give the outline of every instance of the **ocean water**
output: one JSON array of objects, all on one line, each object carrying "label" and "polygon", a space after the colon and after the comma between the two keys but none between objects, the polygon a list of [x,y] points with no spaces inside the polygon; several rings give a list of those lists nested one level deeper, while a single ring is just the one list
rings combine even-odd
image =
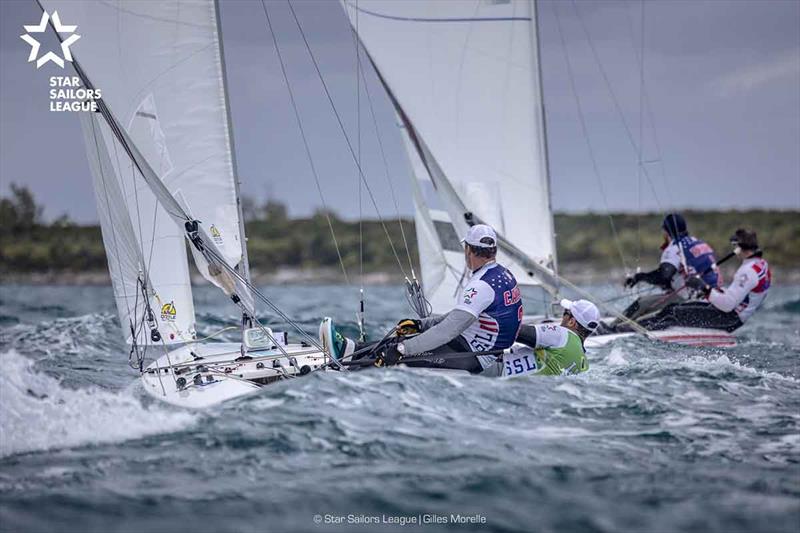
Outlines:
[{"label": "ocean water", "polygon": [[[624,340],[590,353],[591,370],[584,375],[560,378],[525,378],[505,381],[416,369],[378,369],[357,373],[322,373],[265,387],[259,394],[204,411],[180,410],[147,398],[127,362],[127,353],[117,327],[110,287],[0,287],[0,531],[428,531],[432,530],[555,531],[800,531],[800,287],[776,287],[763,308],[738,334],[740,342],[736,348],[689,348],[638,339]],[[264,291],[311,333],[324,315],[334,316],[353,332],[356,290],[343,286],[264,287]],[[400,287],[367,287],[368,328],[376,337],[408,310]],[[236,321],[236,310],[209,288],[196,289],[200,334],[208,334]]]}]

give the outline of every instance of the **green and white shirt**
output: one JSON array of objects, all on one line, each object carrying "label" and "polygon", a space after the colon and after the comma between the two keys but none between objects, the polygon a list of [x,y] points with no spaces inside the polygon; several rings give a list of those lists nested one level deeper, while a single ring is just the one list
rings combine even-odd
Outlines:
[{"label": "green and white shirt", "polygon": [[503,355],[502,372],[502,377],[510,377],[528,374],[547,375],[556,375],[575,374],[586,371],[589,367],[582,341],[577,334],[565,327],[555,324],[541,324],[536,326],[536,349],[525,348],[517,349]]}]

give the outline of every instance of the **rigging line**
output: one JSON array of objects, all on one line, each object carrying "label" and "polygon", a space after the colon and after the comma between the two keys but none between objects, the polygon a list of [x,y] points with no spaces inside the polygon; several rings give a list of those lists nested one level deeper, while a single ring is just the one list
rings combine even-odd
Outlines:
[{"label": "rigging line", "polygon": [[[641,186],[641,177],[643,166],[644,135],[643,132],[644,125],[643,114],[644,58],[645,18],[645,5],[643,0],[641,0],[641,6],[640,57],[640,67],[639,72],[640,76],[639,93],[639,144],[638,157],[637,180],[638,207],[640,214],[642,209]],[[641,250],[642,246],[641,235],[641,216],[637,216],[637,270],[641,266]]]},{"label": "rigging line", "polygon": [[610,212],[604,186],[601,178],[589,135],[576,86],[569,54],[567,49],[560,17],[559,14],[557,4],[553,2],[553,9],[557,24],[556,24],[564,56],[571,88],[575,102],[579,120],[590,158],[595,177],[597,179],[599,190],[605,206],[616,247],[626,273],[629,271],[621,246],[619,237],[613,217]]},{"label": "rigging line", "polygon": [[359,175],[375,209],[376,213],[385,233],[391,249],[396,259],[402,274],[407,277],[407,276],[383,218],[381,214],[373,193],[367,181],[360,164],[359,165],[351,142],[347,134],[337,109],[336,108],[326,83],[300,23],[292,5],[291,0],[287,0],[288,5],[316,71],[343,135],[351,155],[358,168]]},{"label": "rigging line", "polygon": [[[391,197],[394,205],[398,223],[400,230],[410,270],[412,274],[412,279],[416,277],[414,270],[414,265],[411,257],[410,250],[403,223],[400,213],[399,204],[395,190],[390,175],[388,161],[376,117],[369,87],[363,67],[361,68],[361,76],[364,86],[368,104],[383,164],[385,174]],[[353,35],[356,42],[357,47],[360,42],[355,32]],[[359,62],[361,61],[359,53]]]},{"label": "rigging line", "polygon": [[[192,243],[196,248],[202,252],[205,259],[211,258],[216,260],[219,267],[223,268],[246,288],[250,290],[252,295],[256,295],[271,308],[290,325],[296,329],[301,336],[307,339],[310,345],[315,347],[324,354],[329,354],[320,345],[317,341],[303,330],[255,287],[247,278],[234,267],[230,266],[214,249],[205,246],[202,240],[194,241],[193,239]],[[265,334],[275,345],[282,354],[288,358],[291,357],[287,352],[274,337],[263,325],[256,316],[251,316],[254,324],[262,330]],[[232,296],[237,296],[233,301],[239,306],[242,311],[250,314],[245,305],[235,292]],[[167,354],[168,363],[171,368],[172,366]]]},{"label": "rigging line", "polygon": [[[640,148],[635,141],[618,99],[613,89],[608,75],[601,61],[595,45],[585,21],[581,15],[575,0],[571,0],[575,12],[582,28],[588,44],[600,72],[604,80],[607,89],[614,105],[616,111],[620,118],[627,137],[634,151],[639,153]],[[658,204],[659,210],[663,210],[653,182],[643,161],[639,165],[646,178],[652,190],[656,203]]]},{"label": "rigging line", "polygon": [[[145,261],[144,241],[143,230],[141,220],[141,213],[139,207],[138,193],[136,181],[136,173],[134,169],[134,164],[131,160],[130,169],[131,167],[131,181],[136,208],[136,220],[139,231],[137,242],[140,250],[142,261]],[[115,157],[120,174],[122,177],[122,167],[119,156],[117,146],[118,141],[116,135],[112,141]],[[126,197],[126,211],[130,211],[128,196],[129,196],[125,190],[125,179],[120,176],[120,182]],[[146,269],[149,270],[150,262],[148,259]],[[114,130],[109,126],[113,136]],[[152,258],[152,246],[150,256]]]},{"label": "rigging line", "polygon": [[[91,124],[94,143],[97,156],[98,167],[100,171],[101,179],[103,186],[103,190],[109,215],[112,211],[107,189],[105,174],[100,156],[100,148],[98,143],[94,117],[90,117],[89,121]],[[120,274],[123,270],[119,253],[120,248],[117,242],[116,224],[111,221],[110,227],[115,249],[117,250],[117,261]],[[122,285],[123,293],[129,317],[132,316],[136,319],[136,314],[131,312],[128,300],[128,296],[125,283],[123,281]]]},{"label": "rigging line", "polygon": [[[120,142],[128,155],[144,177],[144,174],[138,162],[134,156],[131,148],[125,140],[125,136],[119,126],[116,122],[110,110],[104,100],[101,98],[97,100],[97,106],[99,111],[108,124],[114,134]],[[94,89],[93,85],[83,70],[76,57],[72,63],[76,74],[80,77],[84,85],[88,89]],[[52,18],[50,18],[49,25],[52,29],[58,41],[63,44],[63,40],[56,29]],[[40,0],[35,0],[41,11],[46,12]],[[186,218],[180,213],[174,216],[177,218]]]},{"label": "rigging line", "polygon": [[[657,133],[654,114],[646,86],[645,84],[642,88],[646,107],[653,135],[654,144],[656,149],[657,159],[660,163],[662,181],[666,192],[669,205],[674,205],[670,186],[667,177],[666,169]],[[639,51],[635,45],[635,41],[633,23],[629,9],[626,7],[625,11],[628,22],[628,31],[631,42],[631,46],[637,62],[639,62]]]},{"label": "rigging line", "polygon": [[[120,143],[131,161],[146,182],[145,174],[134,154],[127,142],[120,126],[114,118],[104,100],[101,99],[97,101],[99,110],[104,119],[114,135]],[[73,61],[73,67],[86,86],[93,89],[93,86],[81,68],[77,61]],[[159,202],[162,206],[171,216],[188,221],[187,215],[181,212],[171,213],[163,203]],[[166,185],[162,182],[162,186],[166,189]],[[155,176],[160,181],[160,176]],[[135,194],[137,189],[134,189]]]},{"label": "rigging line", "polygon": [[238,331],[241,328],[238,326],[230,326],[221,329],[209,335],[195,340],[194,342],[201,342],[215,337],[227,331],[236,330]]},{"label": "rigging line", "polygon": [[[208,247],[203,249],[212,257],[221,261],[221,266],[226,269],[229,273],[237,279],[255,295],[271,308],[276,314],[290,325],[296,329],[298,333],[308,341],[310,345],[318,349],[322,352],[326,353],[317,340],[304,331],[301,327],[286,314],[275,304],[260,291],[249,281],[244,278],[242,274],[225,262],[220,260],[223,259],[213,250]],[[256,323],[261,324],[255,316]]]},{"label": "rigging line", "polygon": [[[356,179],[358,191],[359,225],[359,279],[360,287],[359,292],[360,298],[358,319],[360,334],[360,339],[363,343],[366,339],[364,328],[364,252],[363,225],[363,188],[358,173],[356,173]],[[361,85],[360,81],[361,69],[360,55],[357,40],[354,44],[356,63],[356,105],[358,155],[358,167],[361,168],[362,159],[361,114]],[[358,30],[358,11],[356,11],[356,33]],[[356,0],[356,9],[358,1]]]},{"label": "rigging line", "polygon": [[[473,30],[477,25],[469,21],[463,43],[459,47],[460,56],[456,79],[457,79],[454,98],[455,104],[455,133],[449,140],[452,147],[456,148],[460,145],[461,128],[460,130],[461,118],[461,107],[463,80],[463,71],[469,45]],[[475,19],[480,9],[481,4],[480,0],[475,0],[475,5],[471,19]],[[428,52],[429,58],[433,58],[429,39],[428,44]],[[513,37],[514,24],[512,24],[510,33]],[[514,12],[511,14],[515,14],[516,8],[514,4]],[[430,31],[427,36],[430,38]],[[507,54],[509,58],[513,56]]]},{"label": "rigging line", "polygon": [[[131,349],[128,356],[128,363],[132,368],[131,359],[135,352],[136,355],[136,361],[140,371],[141,372],[143,362],[146,355],[146,344],[141,354],[137,340],[144,327],[144,320],[136,322],[132,322],[129,318],[129,324],[131,335]],[[137,275],[136,284],[134,306],[135,310],[138,306],[139,292],[141,280]]]},{"label": "rigging line", "polygon": [[350,281],[346,269],[330,216],[330,211],[325,200],[318,174],[311,153],[299,112],[286,70],[283,58],[271,21],[266,5],[265,0],[261,0],[262,7],[264,12],[267,24],[279,61],[282,73],[289,95],[291,103],[313,177],[323,206],[324,212],[338,258],[346,283],[349,285]]}]

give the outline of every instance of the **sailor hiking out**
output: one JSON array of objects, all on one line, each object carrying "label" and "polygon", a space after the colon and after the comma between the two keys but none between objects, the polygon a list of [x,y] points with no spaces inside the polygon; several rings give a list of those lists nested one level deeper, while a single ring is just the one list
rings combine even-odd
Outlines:
[{"label": "sailor hiking out", "polygon": [[686,222],[683,216],[677,213],[670,213],[663,219],[662,226],[665,235],[659,267],[649,272],[640,272],[625,279],[625,286],[631,288],[642,282],[662,288],[666,292],[642,296],[633,302],[623,313],[627,318],[636,319],[656,312],[669,305],[687,300],[692,296],[689,288],[685,287],[685,280],[690,276],[701,276],[705,284],[711,287],[717,287],[720,281],[714,251],[706,242],[689,234]]},{"label": "sailor hiking out", "polygon": [[466,370],[472,373],[477,373],[494,364],[499,353],[513,344],[520,328],[523,311],[521,294],[515,278],[509,270],[495,262],[498,240],[495,232],[490,226],[479,224],[471,227],[463,240],[465,261],[470,276],[459,296],[456,306],[448,313],[421,319],[402,319],[397,325],[395,338],[373,344],[358,344],[336,332],[331,319],[325,318],[320,327],[320,338],[325,348],[330,350],[333,356],[340,359],[356,353],[355,360],[370,358],[376,366],[388,366],[402,362],[408,366]]},{"label": "sailor hiking out", "polygon": [[654,317],[641,321],[640,324],[650,330],[664,329],[671,326],[683,326],[722,329],[730,332],[739,328],[761,305],[767,296],[771,283],[771,270],[758,245],[756,232],[745,229],[738,229],[730,239],[735,253],[742,261],[730,285],[724,289],[715,287],[699,276],[694,276],[687,279],[687,285],[702,295],[702,301],[693,301],[669,306]]},{"label": "sailor hiking out", "polygon": [[[597,307],[587,300],[572,301],[564,299],[559,303],[564,310],[561,324],[551,324],[523,325],[520,329],[516,346],[508,353],[504,353],[501,361],[497,362],[494,369],[487,369],[484,375],[495,375],[510,377],[528,374],[545,375],[556,375],[575,374],[587,371],[589,367],[585,352],[584,341],[600,325],[600,316]],[[527,345],[520,348],[520,344]]]}]

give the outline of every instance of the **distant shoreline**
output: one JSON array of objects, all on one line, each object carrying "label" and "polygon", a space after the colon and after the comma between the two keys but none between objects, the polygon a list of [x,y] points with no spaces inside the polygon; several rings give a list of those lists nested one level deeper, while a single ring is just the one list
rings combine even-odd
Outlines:
[{"label": "distant shoreline", "polygon": [[[85,271],[83,272],[56,272],[10,273],[0,274],[0,285],[57,285],[80,286],[105,286],[111,283],[110,277],[107,271]],[[344,284],[345,280],[340,271],[328,268],[308,269],[297,269],[283,268],[271,273],[262,273],[255,271],[251,273],[255,283],[261,285],[296,284]],[[620,285],[625,276],[623,269],[609,269],[587,266],[582,268],[569,268],[562,270],[561,275],[574,283],[587,284],[619,281]],[[403,283],[404,277],[398,272],[372,272],[364,274],[363,285],[389,285]],[[788,269],[773,266],[773,278],[777,284],[800,284],[800,268]],[[192,273],[192,284],[199,286],[209,283],[198,274]],[[724,280],[729,281],[734,270],[726,265],[724,271]]]}]

